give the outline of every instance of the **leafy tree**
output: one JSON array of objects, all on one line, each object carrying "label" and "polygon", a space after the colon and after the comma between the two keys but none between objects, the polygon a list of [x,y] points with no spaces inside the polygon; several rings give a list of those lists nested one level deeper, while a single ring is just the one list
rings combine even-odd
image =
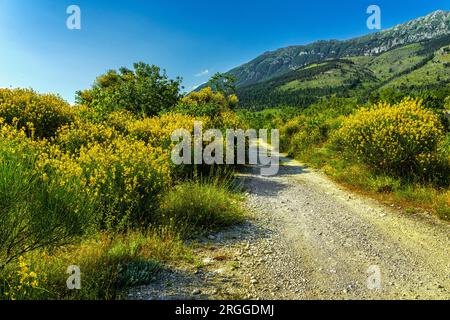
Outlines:
[{"label": "leafy tree", "polygon": [[236,92],[236,88],[235,83],[237,80],[235,76],[223,73],[219,73],[214,74],[212,78],[209,81],[207,85],[213,89],[213,90],[224,94],[224,95],[228,95],[233,94]]},{"label": "leafy tree", "polygon": [[445,98],[445,103],[444,107],[446,110],[450,110],[450,96],[449,96]]},{"label": "leafy tree", "polygon": [[174,80],[168,78],[165,71],[154,65],[149,65],[142,62],[134,63],[134,71],[124,67],[117,70],[111,70],[96,79],[91,89],[76,92],[76,99],[77,103],[86,105],[94,108],[102,114],[111,112],[116,110],[123,109],[142,115],[154,115],[175,105],[180,98],[181,77]]}]

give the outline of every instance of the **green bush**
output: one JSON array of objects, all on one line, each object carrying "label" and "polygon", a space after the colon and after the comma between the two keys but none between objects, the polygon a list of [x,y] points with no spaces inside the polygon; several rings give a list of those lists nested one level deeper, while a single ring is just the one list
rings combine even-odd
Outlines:
[{"label": "green bush", "polygon": [[16,141],[10,141],[4,137],[0,137],[0,269],[23,254],[44,247],[52,247],[70,242],[75,237],[84,234],[92,225],[96,215],[94,210],[81,187],[76,180],[69,180],[65,186],[61,186],[57,177],[51,180],[45,179],[41,173],[35,170],[37,151],[24,143]]},{"label": "green bush", "polygon": [[300,156],[304,152],[308,150],[311,146],[319,143],[324,140],[323,135],[319,127],[314,127],[307,130],[302,130],[294,134],[291,140],[291,147],[288,152],[293,155]]},{"label": "green bush", "polygon": [[249,128],[256,129],[281,129],[284,125],[286,123],[293,118],[298,116],[302,110],[298,108],[286,107],[282,107],[275,109],[266,109],[258,112],[254,112],[246,109],[241,109],[237,111],[238,116],[247,124]]},{"label": "green bush", "polygon": [[[0,272],[0,299],[87,299],[92,300],[119,299],[126,298],[127,291],[130,287],[149,284],[154,280],[161,268],[163,262],[184,260],[192,262],[191,252],[178,237],[164,230],[150,231],[145,233],[135,232],[123,234],[97,234],[76,244],[57,248],[51,251],[45,250],[35,251],[19,258],[17,262],[11,264],[5,269]],[[66,283],[68,276],[66,269],[72,265],[80,266],[81,275],[81,290],[68,290]]]},{"label": "green bush", "polygon": [[450,190],[445,193],[436,197],[433,204],[433,208],[438,217],[444,220],[450,221]]},{"label": "green bush", "polygon": [[101,115],[105,116],[109,113],[120,110],[126,110],[137,115],[145,115],[150,116],[155,115],[164,110],[169,109],[177,103],[180,97],[179,91],[182,80],[178,78],[174,80],[168,79],[166,73],[156,66],[141,62],[133,64],[134,70],[123,68],[117,70],[111,70],[97,78],[90,90],[78,91],[76,99],[79,104],[88,106],[94,109]]},{"label": "green bush", "polygon": [[303,122],[305,118],[303,116],[299,116],[290,120],[281,128],[280,133],[280,150],[288,152],[291,156],[293,152],[289,152],[292,146],[292,137],[302,129],[302,122]]},{"label": "green bush", "polygon": [[228,226],[241,220],[243,216],[238,197],[231,191],[210,182],[186,182],[175,187],[175,189],[165,194],[162,198],[159,213],[160,219],[162,223],[168,225],[183,236],[192,236],[222,227]]},{"label": "green bush", "polygon": [[340,118],[335,119],[324,113],[316,115],[310,116],[302,115],[287,122],[281,129],[281,149],[287,151],[292,156],[297,157],[301,157],[305,156],[305,152],[310,151],[311,149],[320,145],[327,141],[329,134],[339,126],[340,122]]},{"label": "green bush", "polygon": [[371,177],[368,181],[368,185],[371,190],[377,192],[384,193],[388,193],[393,192],[399,189],[400,189],[401,183],[399,180],[394,178],[395,177],[380,175],[382,176],[375,176]]}]

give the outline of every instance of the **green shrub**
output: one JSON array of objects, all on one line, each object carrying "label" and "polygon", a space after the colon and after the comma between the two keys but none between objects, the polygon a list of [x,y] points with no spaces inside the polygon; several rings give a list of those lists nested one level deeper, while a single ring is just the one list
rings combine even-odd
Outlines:
[{"label": "green shrub", "polygon": [[62,99],[54,95],[48,94],[41,95],[27,89],[16,89],[12,90],[6,89],[0,89],[0,118],[4,118],[7,123],[18,126],[20,128],[26,128],[29,135],[33,135],[38,138],[50,137],[54,136],[58,128],[73,121],[73,111],[69,104]]},{"label": "green shrub", "polygon": [[380,176],[375,176],[370,178],[368,182],[368,185],[372,192],[373,191],[383,193],[389,193],[395,191],[399,189],[401,185],[401,182],[393,177],[389,176],[382,175]]},{"label": "green shrub", "polygon": [[365,191],[370,190],[370,182],[373,178],[373,175],[367,166],[356,163],[350,163],[342,159],[338,159],[331,164],[325,167],[324,170],[327,174],[334,176],[337,180],[343,183],[360,188]]},{"label": "green shrub", "polygon": [[433,205],[433,209],[439,218],[443,219],[444,220],[450,220],[450,190],[445,193],[442,194],[435,197]]},{"label": "green shrub", "polygon": [[322,142],[324,138],[321,131],[319,127],[314,127],[307,130],[302,130],[294,134],[291,139],[291,146],[289,150],[289,154],[296,156],[300,156],[312,146]]},{"label": "green shrub", "polygon": [[301,109],[297,108],[289,107],[281,107],[274,109],[267,109],[260,111],[256,112],[245,109],[241,109],[237,111],[237,115],[247,124],[249,128],[258,129],[281,129],[287,122],[300,114]]},{"label": "green shrub", "polygon": [[117,286],[124,288],[148,284],[154,279],[156,273],[160,271],[161,267],[160,263],[154,260],[150,260],[136,259],[136,261],[132,261],[125,265],[120,267],[118,273]]},{"label": "green shrub", "polygon": [[126,110],[137,115],[145,115],[150,116],[155,115],[164,110],[169,109],[177,103],[180,97],[179,91],[182,80],[178,78],[174,80],[168,79],[166,73],[156,66],[138,62],[133,65],[134,69],[121,68],[117,71],[111,70],[96,79],[91,89],[82,91],[78,91],[76,99],[78,103],[95,109],[98,114],[105,116],[109,113],[120,110]]},{"label": "green shrub", "polygon": [[57,177],[51,180],[46,179],[41,172],[35,170],[37,151],[23,142],[9,140],[4,137],[0,137],[0,269],[26,252],[45,247],[52,247],[70,242],[75,237],[84,234],[92,225],[95,218],[95,212],[77,180],[69,180],[66,185],[61,186]]},{"label": "green shrub", "polygon": [[328,114],[322,112],[322,114],[311,116],[307,116],[303,115],[295,118],[287,122],[281,129],[281,149],[287,151],[292,156],[297,157],[301,157],[305,156],[305,152],[309,151],[327,141],[329,134],[338,127],[341,119],[330,118]]},{"label": "green shrub", "polygon": [[[0,272],[0,299],[87,299],[92,300],[119,299],[126,298],[127,289],[134,286],[149,284],[155,279],[164,262],[179,262],[183,260],[192,262],[192,256],[190,251],[179,238],[164,230],[141,233],[136,232],[123,234],[100,234],[73,245],[57,248],[51,251],[44,250],[32,252],[23,257]],[[81,273],[81,290],[68,290],[66,283],[68,276],[66,269],[72,265],[79,266]]]},{"label": "green shrub", "polygon": [[280,133],[280,149],[287,152],[291,154],[290,150],[292,147],[292,137],[302,129],[302,125],[305,118],[304,116],[300,116],[290,120],[281,128]]},{"label": "green shrub", "polygon": [[210,182],[186,182],[175,187],[174,190],[168,192],[162,197],[159,214],[162,223],[168,225],[179,233],[184,236],[191,236],[202,233],[222,227],[228,226],[241,220],[243,216],[243,214],[238,197],[231,191]]}]

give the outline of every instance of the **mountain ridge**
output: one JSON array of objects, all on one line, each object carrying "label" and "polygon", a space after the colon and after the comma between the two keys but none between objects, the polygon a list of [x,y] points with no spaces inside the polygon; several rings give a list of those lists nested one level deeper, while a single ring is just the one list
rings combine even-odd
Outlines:
[{"label": "mountain ridge", "polygon": [[242,108],[258,109],[282,106],[306,107],[325,97],[335,96],[340,97],[357,97],[362,101],[373,95],[386,94],[386,89],[392,93],[399,92],[414,94],[423,90],[432,91],[441,95],[446,92],[450,93],[450,34],[438,38],[397,47],[383,53],[371,56],[359,56],[325,60],[294,69],[267,80],[248,85],[244,85],[237,88],[237,93]]},{"label": "mountain ridge", "polygon": [[242,87],[266,81],[313,63],[327,60],[361,56],[376,56],[398,47],[444,36],[450,34],[450,11],[437,10],[423,17],[417,18],[382,31],[346,40],[320,40],[304,45],[293,45],[266,52],[252,60],[227,72],[237,78],[236,87]]}]

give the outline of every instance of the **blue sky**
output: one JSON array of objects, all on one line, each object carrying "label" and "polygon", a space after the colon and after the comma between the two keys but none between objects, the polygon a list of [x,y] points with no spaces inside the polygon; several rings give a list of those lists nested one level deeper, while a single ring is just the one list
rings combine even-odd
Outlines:
[{"label": "blue sky", "polygon": [[[96,77],[107,70],[131,65],[136,61],[143,61],[166,69],[170,77],[181,76],[188,91],[194,86],[203,83],[215,72],[223,72],[248,61],[266,51],[289,45],[303,44],[322,39],[346,39],[368,33],[366,8],[373,3],[379,5],[382,11],[382,29],[387,28],[414,18],[425,15],[437,9],[450,10],[450,0],[416,1],[394,0],[318,0],[314,1],[266,0],[189,1],[171,0],[117,0],[113,1],[99,0],[0,0],[0,87],[31,87],[38,91],[58,93],[69,101],[73,101],[75,90],[88,88]],[[81,8],[82,30],[70,30],[66,29],[67,7],[74,4]]]}]

